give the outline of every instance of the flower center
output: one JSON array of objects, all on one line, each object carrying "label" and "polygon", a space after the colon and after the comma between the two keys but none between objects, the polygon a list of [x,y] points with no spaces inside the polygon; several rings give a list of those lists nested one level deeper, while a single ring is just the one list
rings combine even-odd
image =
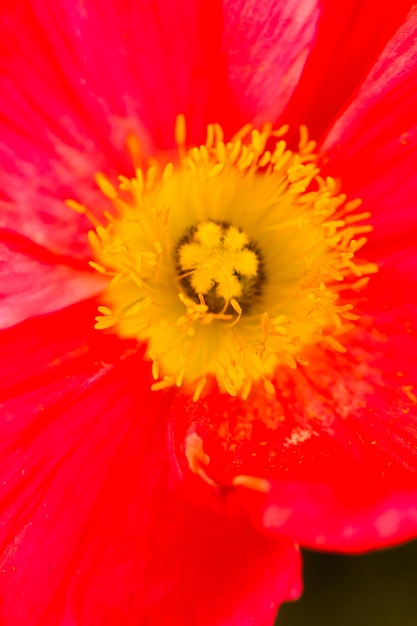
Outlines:
[{"label": "flower center", "polygon": [[[197,400],[208,380],[215,380],[222,391],[247,398],[253,382],[263,381],[266,393],[273,393],[276,368],[314,367],[307,364],[307,355],[316,344],[335,351],[346,351],[343,339],[358,316],[353,310],[357,294],[377,267],[354,256],[365,245],[370,226],[361,224],[370,214],[357,212],[360,200],[347,201],[333,178],[321,178],[313,143],[302,126],[298,152],[289,151],[283,138],[287,128],[275,130],[268,124],[259,131],[247,125],[226,143],[220,125],[208,125],[206,144],[186,150],[184,119],[179,115],[176,127],[178,158],[173,162],[150,160],[137,168],[135,178],[120,177],[118,189],[101,173],[96,178],[99,187],[111,204],[100,222],[81,204],[68,200],[70,208],[87,214],[97,227],[88,234],[95,258],[90,265],[110,279],[97,320],[96,329],[110,329],[122,336],[145,342],[155,380],[153,390],[185,385]],[[272,151],[266,147],[275,142]]]},{"label": "flower center", "polygon": [[261,271],[261,255],[246,233],[229,224],[207,221],[190,228],[177,244],[175,256],[181,285],[188,296],[196,301],[202,295],[210,313],[220,313],[231,312],[231,308],[238,310],[237,300],[240,306],[249,312],[252,298],[260,294],[264,277]]}]

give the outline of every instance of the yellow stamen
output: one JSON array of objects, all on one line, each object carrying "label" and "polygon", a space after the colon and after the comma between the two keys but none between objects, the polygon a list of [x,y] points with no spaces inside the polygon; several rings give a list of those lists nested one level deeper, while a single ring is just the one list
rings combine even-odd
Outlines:
[{"label": "yellow stamen", "polygon": [[210,461],[209,456],[204,452],[203,441],[195,432],[186,437],[185,446],[185,454],[190,470],[194,473],[198,475],[207,483],[211,486],[216,486],[216,484],[207,474],[204,467],[208,465]]},{"label": "yellow stamen", "polygon": [[257,491],[263,493],[268,493],[271,488],[271,483],[267,480],[252,476],[242,475],[236,475],[232,480],[232,485],[237,486],[242,486],[252,490]]},{"label": "yellow stamen", "polygon": [[[358,318],[354,308],[358,291],[364,287],[378,266],[356,258],[372,228],[360,222],[369,218],[368,211],[357,212],[361,200],[347,200],[333,177],[321,178],[314,147],[305,127],[300,128],[299,152],[289,150],[283,138],[289,127],[273,130],[269,123],[259,130],[247,125],[228,141],[218,123],[208,125],[206,144],[186,149],[185,117],[179,115],[174,129],[179,158],[172,162],[148,160],[131,179],[120,176],[118,187],[99,172],[96,177],[97,185],[114,209],[105,213],[101,225],[85,206],[73,201],[66,202],[72,209],[89,217],[95,228],[88,235],[94,256],[91,266],[111,279],[95,326],[147,343],[155,390],[185,386],[197,401],[210,378],[214,378],[222,391],[247,399],[254,383],[261,382],[267,395],[275,394],[274,377],[278,367],[311,367],[304,354],[313,344],[342,353],[348,348],[344,338]],[[139,161],[140,147],[132,138],[128,138],[131,154]]]}]

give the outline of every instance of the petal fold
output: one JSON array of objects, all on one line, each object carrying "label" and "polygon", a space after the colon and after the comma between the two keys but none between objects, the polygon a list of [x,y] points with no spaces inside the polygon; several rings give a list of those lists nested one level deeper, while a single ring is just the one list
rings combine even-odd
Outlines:
[{"label": "petal fold", "polygon": [[13,232],[0,229],[0,328],[4,328],[18,323],[29,317],[41,315],[62,308],[80,300],[86,299],[102,290],[103,282],[99,276],[94,273],[88,271],[88,266],[54,254],[29,240]]},{"label": "petal fold", "polygon": [[415,173],[415,155],[417,147],[417,127],[416,123],[417,91],[417,9],[413,8],[404,24],[386,46],[375,65],[348,108],[333,126],[325,140],[323,149],[329,162],[328,166],[342,178],[344,191],[358,195],[365,201],[365,207],[372,212],[375,229],[371,241],[388,240],[407,236],[410,230],[417,231],[417,213],[414,208],[417,194],[417,179]]},{"label": "petal fold", "polygon": [[321,0],[321,13],[317,28],[315,43],[293,95],[285,111],[280,120],[295,127],[306,123],[313,138],[319,140],[324,132],[349,102],[364,79],[386,44],[404,20],[413,4],[412,0],[400,0],[394,3],[381,4],[378,0],[347,0],[342,3],[332,0]]},{"label": "petal fold", "polygon": [[223,3],[224,9],[224,36],[223,45],[227,62],[228,79],[232,90],[233,101],[241,117],[241,123],[253,122],[258,123],[275,120],[282,111],[297,83],[314,38],[319,9],[316,0],[306,0],[300,3],[296,0],[284,1],[267,0],[261,3],[250,0],[227,0]]}]

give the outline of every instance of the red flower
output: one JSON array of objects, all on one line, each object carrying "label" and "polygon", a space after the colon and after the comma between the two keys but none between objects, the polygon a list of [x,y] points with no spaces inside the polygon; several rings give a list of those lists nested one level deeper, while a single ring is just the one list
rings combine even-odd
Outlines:
[{"label": "red flower", "polygon": [[[1,233],[2,308],[1,567],[1,624],[63,625],[225,624],[272,624],[278,603],[300,594],[297,544],[353,551],[399,542],[417,534],[417,458],[415,313],[416,253],[415,245],[416,49],[417,11],[404,0],[384,9],[372,0],[357,2],[195,2],[29,2],[1,7],[2,228]],[[121,202],[108,181],[124,174],[123,189],[133,191],[131,161],[139,158],[133,136],[139,137],[144,156],[176,163],[145,192],[146,237],[155,245],[130,272],[128,279],[152,278],[165,241],[153,239],[157,221],[148,198],[169,188],[187,201],[178,180],[194,193],[192,169],[210,168],[210,212],[187,226],[182,209],[174,257],[182,302],[159,290],[171,307],[186,307],[173,326],[136,316],[136,329],[123,327],[126,293],[114,300],[104,278],[89,269],[88,219],[100,219],[93,265],[121,276],[133,259],[126,231],[142,242],[129,194]],[[187,119],[187,144],[200,146],[208,123],[221,122],[228,141],[247,121],[264,128],[241,148],[236,139],[223,149],[219,127],[209,126],[216,138],[186,159],[179,119],[177,129],[180,157],[172,156],[174,122],[181,110]],[[267,120],[294,130],[304,122],[319,145],[318,161],[302,130],[301,157],[290,153],[281,162]],[[325,175],[336,176],[350,199],[362,197],[365,222],[374,226],[361,262],[350,260],[364,240],[354,203],[344,202],[333,178],[320,179],[317,164]],[[194,332],[214,322],[241,341],[243,360],[236,365],[236,345],[226,338],[210,361],[204,352],[219,335]],[[232,188],[242,201],[233,214],[259,233],[254,240],[220,213]],[[296,313],[278,315],[277,285],[288,284]],[[255,324],[245,310],[259,297],[275,312]],[[244,212],[246,200],[270,199],[280,175],[280,202]],[[278,207],[286,228],[295,214],[288,237],[271,246]],[[92,328],[98,304],[106,326],[115,321],[115,333]],[[180,349],[172,358],[165,328],[175,326]],[[111,219],[104,216],[110,205],[92,181],[99,170],[98,183],[116,207]],[[252,337],[263,331],[269,353],[261,356]],[[191,366],[185,364],[184,337],[190,331]],[[279,284],[267,270],[282,270]],[[308,283],[297,275],[299,259]],[[161,263],[163,277],[173,269]],[[159,204],[159,220],[167,205]]]}]

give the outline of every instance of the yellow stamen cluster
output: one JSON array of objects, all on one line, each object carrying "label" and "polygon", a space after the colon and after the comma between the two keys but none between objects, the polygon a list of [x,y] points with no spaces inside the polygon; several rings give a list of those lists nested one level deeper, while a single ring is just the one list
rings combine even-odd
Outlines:
[{"label": "yellow stamen cluster", "polygon": [[[282,137],[288,128],[274,130],[267,124],[259,131],[246,126],[227,142],[219,125],[208,125],[206,144],[186,150],[185,145],[185,122],[179,115],[175,132],[179,158],[169,163],[148,162],[137,169],[135,178],[120,177],[117,189],[101,174],[96,175],[98,186],[114,207],[88,236],[96,258],[90,264],[111,279],[97,318],[96,329],[113,328],[121,337],[132,337],[147,343],[156,389],[185,385],[192,388],[194,399],[199,397],[209,376],[215,379],[222,391],[247,398],[254,381],[262,381],[267,394],[274,391],[273,378],[277,367],[306,365],[306,347],[316,344],[344,352],[343,337],[357,317],[352,308],[355,294],[378,268],[355,257],[371,228],[361,224],[370,214],[357,212],[360,200],[347,201],[333,178],[321,178],[313,141],[309,141],[306,129],[301,127],[298,152],[290,151]],[[71,200],[70,206],[81,213],[88,210]]]}]

